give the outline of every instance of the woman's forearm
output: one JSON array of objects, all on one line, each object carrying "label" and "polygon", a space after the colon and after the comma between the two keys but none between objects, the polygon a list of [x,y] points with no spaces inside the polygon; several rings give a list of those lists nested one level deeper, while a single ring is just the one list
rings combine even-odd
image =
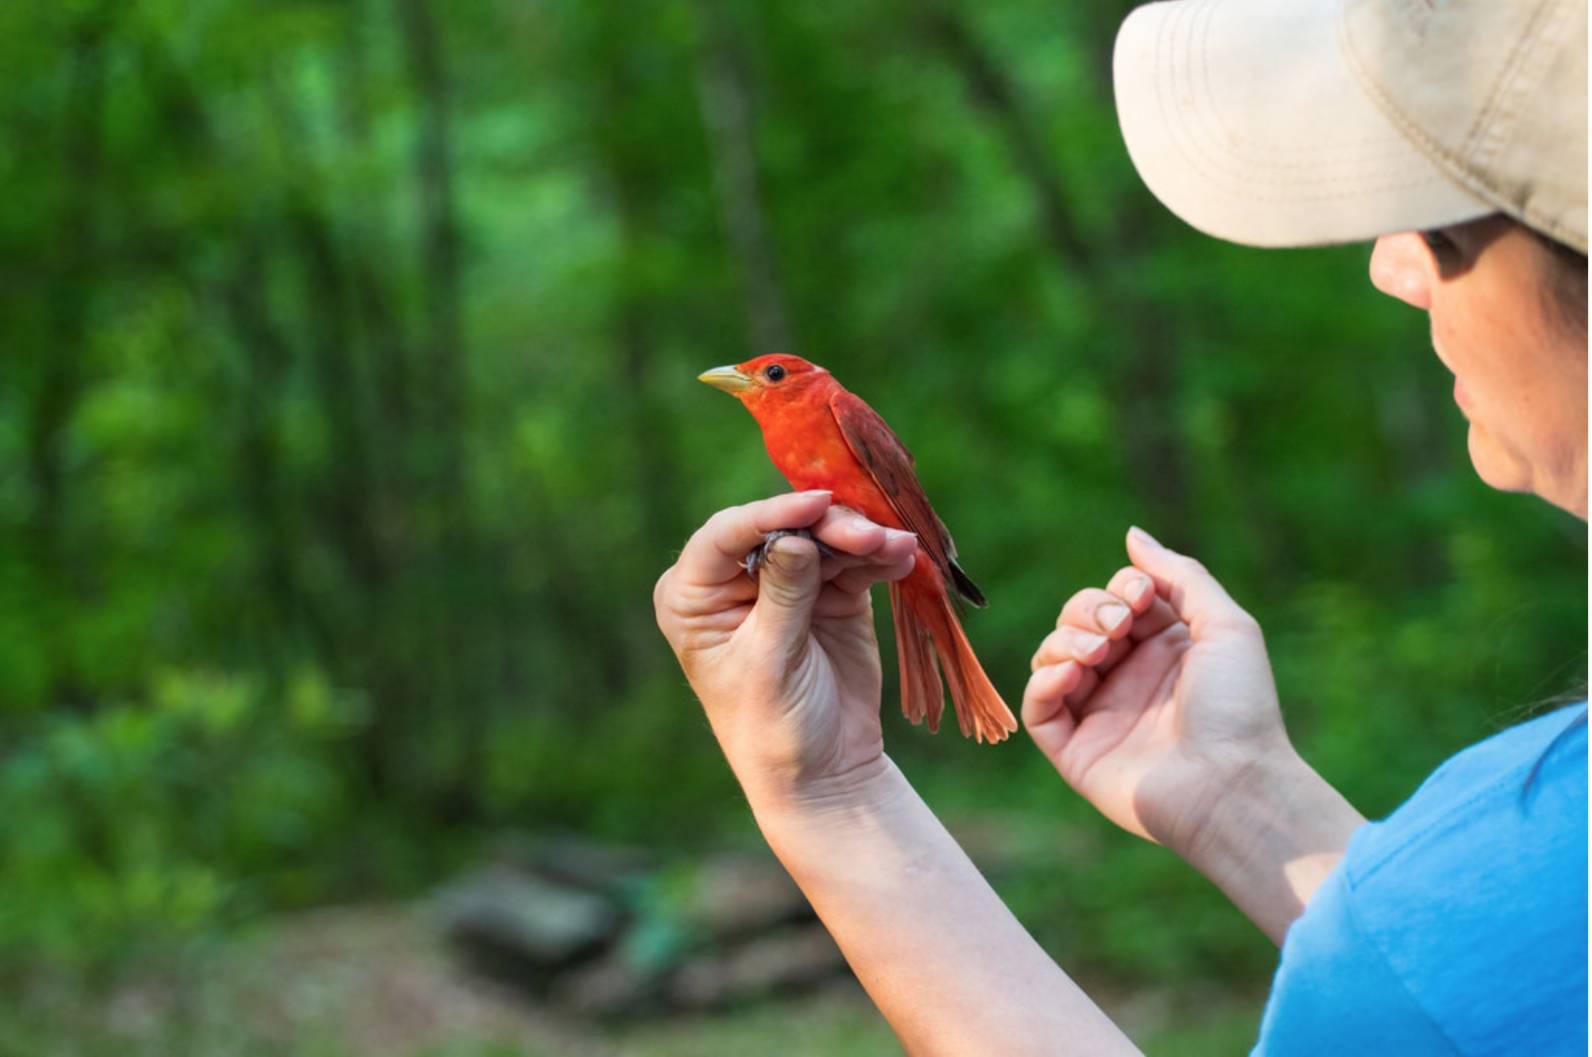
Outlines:
[{"label": "woman's forearm", "polygon": [[798,800],[748,787],[748,795],[766,839],[805,893],[908,1052],[915,1054],[1091,1054],[1137,1053],[1131,1042],[1034,941],[891,762],[881,758],[877,767],[826,796],[805,795]]},{"label": "woman's forearm", "polygon": [[1338,792],[1292,751],[1256,761],[1240,780],[1234,781],[1188,848],[1175,849],[1226,893],[1272,940],[1280,945],[1290,925],[1303,911],[1313,894],[1340,860],[1354,831],[1366,821]]}]

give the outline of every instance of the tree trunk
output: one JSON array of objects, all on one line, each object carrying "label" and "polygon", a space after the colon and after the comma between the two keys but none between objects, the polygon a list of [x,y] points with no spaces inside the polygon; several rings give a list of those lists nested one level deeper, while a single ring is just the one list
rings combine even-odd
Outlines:
[{"label": "tree trunk", "polygon": [[[63,149],[57,261],[51,271],[47,315],[49,355],[42,356],[26,434],[28,478],[34,500],[26,534],[34,572],[44,582],[46,593],[74,600],[82,587],[73,564],[72,532],[66,498],[66,434],[83,389],[87,368],[88,314],[99,281],[100,210],[104,133],[106,42],[110,27],[110,8],[102,7],[86,13],[71,31],[66,96],[62,117]],[[57,702],[83,704],[84,690],[68,643],[52,637],[46,639],[50,697]]]},{"label": "tree trunk", "polygon": [[713,168],[722,226],[738,262],[748,322],[749,355],[795,351],[784,294],[778,280],[758,185],[756,153],[745,75],[733,35],[716,0],[696,0],[703,38],[697,54],[697,91]]}]

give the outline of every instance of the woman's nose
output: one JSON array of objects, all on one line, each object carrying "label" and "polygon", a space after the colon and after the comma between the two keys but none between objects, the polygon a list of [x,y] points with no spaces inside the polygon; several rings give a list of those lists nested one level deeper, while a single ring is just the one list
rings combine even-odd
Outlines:
[{"label": "woman's nose", "polygon": [[1432,264],[1429,249],[1421,236],[1413,232],[1378,237],[1372,253],[1369,268],[1371,281],[1378,290],[1424,310],[1429,310]]}]

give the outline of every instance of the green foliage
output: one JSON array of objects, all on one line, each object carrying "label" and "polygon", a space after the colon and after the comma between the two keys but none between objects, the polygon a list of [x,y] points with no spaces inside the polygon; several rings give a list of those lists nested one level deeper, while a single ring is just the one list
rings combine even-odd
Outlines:
[{"label": "green foliage", "polygon": [[256,680],[216,673],[159,672],[143,699],[101,706],[88,716],[64,712],[42,717],[11,747],[0,767],[0,793],[9,821],[0,840],[0,948],[11,963],[37,956],[67,962],[86,956],[140,953],[176,938],[193,938],[265,905],[301,902],[318,896],[313,857],[335,853],[338,831],[350,822],[350,804],[336,768],[336,750],[358,718],[349,701],[335,694],[320,675],[304,669],[271,695]]},{"label": "green foliage", "polygon": [[[1584,691],[1584,655],[1563,642],[1558,653],[1540,647],[1544,628],[1585,626],[1584,600],[1575,592],[1545,586],[1541,594],[1523,593],[1519,573],[1494,536],[1464,524],[1444,536],[1451,577],[1422,596],[1396,602],[1377,597],[1369,585],[1347,581],[1311,583],[1296,597],[1285,621],[1286,635],[1272,646],[1293,737],[1314,763],[1372,817],[1392,811],[1412,790],[1412,784],[1458,747]],[[1556,522],[1544,520],[1515,534],[1520,546],[1553,546]]]}]

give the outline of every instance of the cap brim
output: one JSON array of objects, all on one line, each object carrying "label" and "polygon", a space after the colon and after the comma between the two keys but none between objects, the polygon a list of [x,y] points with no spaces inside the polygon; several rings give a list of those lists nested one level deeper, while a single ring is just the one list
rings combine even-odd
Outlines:
[{"label": "cap brim", "polygon": [[1198,229],[1227,240],[1258,246],[1298,246],[1367,240],[1385,234],[1457,224],[1498,210],[1455,184],[1404,137],[1363,92],[1341,55],[1337,0],[1167,0],[1136,9],[1122,25],[1115,48],[1114,74],[1119,120],[1131,158],[1150,190],[1172,211]]}]

